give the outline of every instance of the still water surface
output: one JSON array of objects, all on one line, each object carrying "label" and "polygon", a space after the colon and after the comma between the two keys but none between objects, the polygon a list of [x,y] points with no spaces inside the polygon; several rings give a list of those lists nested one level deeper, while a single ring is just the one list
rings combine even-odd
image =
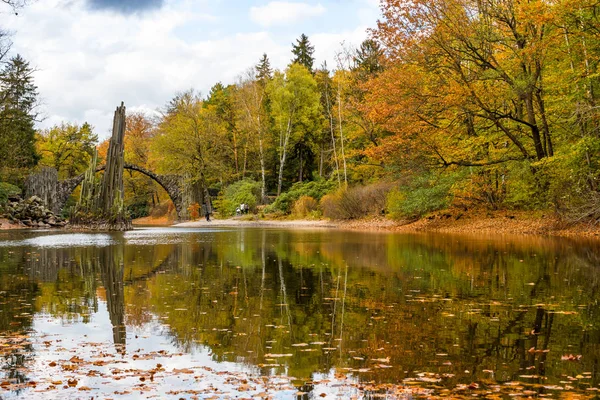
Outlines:
[{"label": "still water surface", "polygon": [[595,242],[529,237],[478,237],[426,234],[359,233],[324,230],[150,228],[123,233],[0,232],[0,397],[5,398],[208,398],[296,398],[402,397],[411,395],[449,397],[532,395],[557,398],[568,394],[593,397],[600,386],[600,246]]}]

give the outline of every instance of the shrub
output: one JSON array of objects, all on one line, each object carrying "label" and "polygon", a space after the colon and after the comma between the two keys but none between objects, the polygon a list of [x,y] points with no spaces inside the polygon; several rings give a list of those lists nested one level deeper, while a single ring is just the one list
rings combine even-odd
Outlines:
[{"label": "shrub", "polygon": [[400,219],[404,217],[402,205],[405,199],[404,193],[398,188],[395,188],[389,192],[386,201],[386,208],[389,216],[393,219]]},{"label": "shrub", "polygon": [[321,200],[319,206],[322,212],[324,217],[335,219],[342,219],[341,214],[339,211],[338,202],[339,204],[340,191],[335,193],[327,194]]},{"label": "shrub", "polygon": [[274,203],[269,206],[265,209],[265,212],[270,213],[280,213],[287,214],[291,213],[294,204],[300,197],[307,196],[319,201],[324,195],[332,190],[336,185],[335,181],[328,181],[321,179],[313,181],[305,182],[297,182],[287,191],[278,196]]},{"label": "shrub", "polygon": [[[506,178],[506,194],[503,200],[503,206],[512,209],[524,209],[529,210],[542,208],[546,208],[548,204],[547,200],[548,196],[541,190],[539,179],[545,180],[542,173],[538,173],[538,176],[534,176],[531,164],[527,161],[523,162],[515,162],[508,164]],[[545,186],[543,183],[541,186]]]},{"label": "shrub", "polygon": [[359,186],[337,192],[323,197],[320,204],[324,216],[333,219],[355,219],[378,214],[385,212],[387,195],[392,187],[390,183],[379,183],[366,186]]},{"label": "shrub", "polygon": [[427,213],[448,207],[452,199],[450,192],[454,179],[453,175],[439,177],[435,179],[430,175],[425,175],[416,178],[408,185],[402,186],[391,191],[387,197],[387,208],[389,213],[392,218],[417,218],[422,216]]},{"label": "shrub", "polygon": [[198,219],[200,215],[199,211],[200,209],[200,205],[197,203],[193,203],[188,206],[188,210],[189,214],[191,220],[194,221]]},{"label": "shrub", "polygon": [[547,192],[547,201],[564,220],[571,223],[585,222],[595,224],[600,224],[600,138],[586,137],[581,139],[571,147],[571,152],[563,155],[550,158],[546,163],[538,163],[536,174]]},{"label": "shrub", "polygon": [[249,179],[245,179],[234,183],[226,188],[225,189],[221,198],[215,201],[215,207],[218,209],[221,216],[225,217],[234,216],[237,208],[242,203],[247,204],[251,210],[255,210],[260,198],[260,183]]},{"label": "shrub", "polygon": [[21,193],[21,189],[16,186],[6,182],[0,182],[0,206],[1,206],[7,203],[8,198],[11,196],[20,195]]},{"label": "shrub", "polygon": [[301,196],[294,204],[292,213],[296,216],[301,217],[305,217],[313,213],[318,210],[318,202],[313,198],[309,196]]},{"label": "shrub", "polygon": [[127,210],[129,214],[132,219],[140,218],[148,216],[150,211],[150,208],[146,201],[142,199],[137,199],[137,201],[127,205]]}]

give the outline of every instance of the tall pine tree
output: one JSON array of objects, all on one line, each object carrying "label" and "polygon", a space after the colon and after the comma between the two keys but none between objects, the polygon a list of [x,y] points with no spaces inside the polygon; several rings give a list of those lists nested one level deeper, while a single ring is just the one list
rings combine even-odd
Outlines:
[{"label": "tall pine tree", "polygon": [[36,165],[39,158],[35,148],[35,135],[34,122],[37,116],[36,110],[38,93],[37,88],[33,82],[33,70],[21,56],[17,55],[11,59],[0,73],[0,159],[3,160],[0,173],[13,173],[10,169],[28,168]]},{"label": "tall pine tree", "polygon": [[268,81],[272,78],[273,73],[272,69],[270,65],[270,60],[265,52],[259,61],[255,68],[257,73],[256,77],[259,83],[264,87]]},{"label": "tall pine tree", "polygon": [[313,55],[314,51],[314,46],[312,46],[308,38],[305,34],[301,34],[301,36],[296,40],[296,44],[292,44],[292,53],[294,54],[294,58],[292,59],[292,63],[297,63],[304,66],[313,74],[313,67],[314,59]]},{"label": "tall pine tree", "polygon": [[372,39],[366,39],[361,44],[359,48],[355,50],[354,61],[354,70],[358,70],[360,74],[367,77],[382,72],[383,68],[381,61],[383,58],[383,52],[377,42]]}]

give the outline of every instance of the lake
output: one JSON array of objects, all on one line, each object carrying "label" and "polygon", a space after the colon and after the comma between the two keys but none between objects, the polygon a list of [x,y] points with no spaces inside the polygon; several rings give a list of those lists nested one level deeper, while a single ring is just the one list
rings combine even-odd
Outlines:
[{"label": "lake", "polygon": [[600,242],[523,236],[366,233],[322,229],[224,228],[208,229],[150,228],[121,233],[81,233],[38,231],[0,231],[0,397],[5,398],[282,398],[352,398],[470,397],[506,398],[514,396],[565,397],[594,397],[600,389]]}]

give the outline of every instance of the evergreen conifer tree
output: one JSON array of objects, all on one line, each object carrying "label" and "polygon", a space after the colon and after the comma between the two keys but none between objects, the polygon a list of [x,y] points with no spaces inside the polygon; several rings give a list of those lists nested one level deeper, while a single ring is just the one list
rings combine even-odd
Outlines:
[{"label": "evergreen conifer tree", "polygon": [[2,166],[7,169],[29,167],[36,165],[39,158],[35,148],[35,132],[34,123],[37,117],[36,107],[38,94],[37,88],[33,82],[33,70],[21,56],[17,55],[11,59],[0,73],[0,157],[3,161]]},{"label": "evergreen conifer tree", "polygon": [[258,81],[264,86],[272,77],[273,72],[270,65],[270,61],[266,53],[264,53],[255,68],[256,68],[257,75],[256,76]]},{"label": "evergreen conifer tree", "polygon": [[355,69],[360,71],[361,74],[368,75],[376,74],[384,70],[380,61],[383,57],[383,53],[378,43],[371,39],[365,39],[355,53],[354,58]]},{"label": "evergreen conifer tree", "polygon": [[313,55],[314,51],[314,46],[310,42],[308,38],[304,33],[296,40],[296,44],[292,44],[292,53],[296,56],[292,59],[292,63],[297,63],[304,66],[313,74],[313,67],[314,59]]}]

